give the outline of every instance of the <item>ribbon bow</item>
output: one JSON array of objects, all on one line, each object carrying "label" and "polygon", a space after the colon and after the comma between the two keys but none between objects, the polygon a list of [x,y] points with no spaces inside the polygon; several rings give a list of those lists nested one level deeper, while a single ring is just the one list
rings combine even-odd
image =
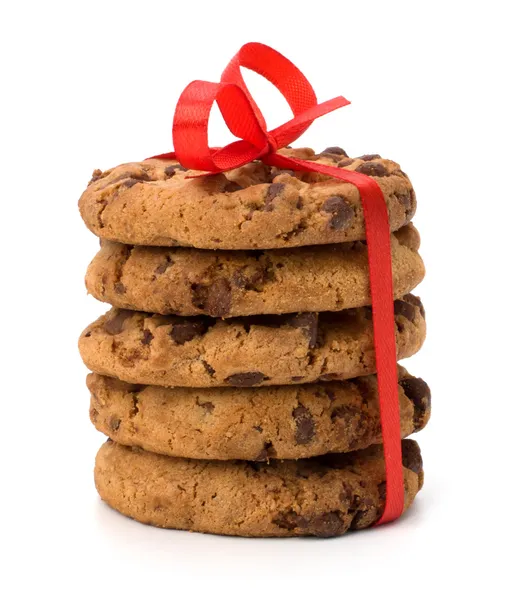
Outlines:
[{"label": "ribbon bow", "polygon": [[[375,180],[360,173],[280,155],[277,150],[287,146],[301,136],[316,118],[349,104],[347,100],[340,96],[319,104],[311,84],[296,66],[274,49],[259,43],[248,43],[241,48],[223,72],[220,83],[193,81],[182,92],[175,111],[173,126],[174,152],[151,157],[161,159],[176,159],[185,167],[214,174],[237,168],[254,160],[283,169],[318,172],[355,185],[359,191],[364,212],[373,315],[374,339],[379,394],[380,414],[386,473],[386,499],[383,513],[377,525],[397,519],[404,509],[404,493],[394,319],[390,233],[386,206],[383,194]],[[283,94],[295,118],[268,132],[264,117],[248,90],[241,73],[240,66],[254,71],[268,80]],[[209,148],[208,143],[208,123],[213,102],[216,102],[230,131],[239,139],[222,148]]]}]

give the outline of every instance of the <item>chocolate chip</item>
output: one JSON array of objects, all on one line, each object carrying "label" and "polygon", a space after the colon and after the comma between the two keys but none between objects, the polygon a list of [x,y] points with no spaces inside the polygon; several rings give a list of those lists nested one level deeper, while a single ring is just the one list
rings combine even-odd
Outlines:
[{"label": "chocolate chip", "polygon": [[204,360],[201,361],[205,369],[210,376],[212,376],[215,374],[215,370],[209,363]]},{"label": "chocolate chip", "polygon": [[309,529],[315,536],[322,537],[331,537],[340,535],[346,532],[348,528],[344,521],[338,512],[330,512],[328,513],[323,513],[313,518],[309,522]]},{"label": "chocolate chip", "polygon": [[282,183],[271,183],[268,187],[265,198],[265,205],[264,210],[271,212],[274,208],[273,202],[283,191],[286,185]]},{"label": "chocolate chip", "polygon": [[124,172],[110,181],[107,185],[112,185],[121,181],[121,185],[128,187],[131,187],[137,183],[141,181],[149,181],[150,179],[147,173],[141,172],[127,171],[129,172]]},{"label": "chocolate chip", "polygon": [[328,147],[324,150],[323,150],[322,154],[332,154],[341,155],[347,157],[348,157],[347,153],[340,147],[335,146],[337,147]]},{"label": "chocolate chip", "polygon": [[295,511],[290,511],[286,513],[281,513],[276,517],[272,521],[274,524],[282,529],[289,530],[289,531],[294,530],[297,526],[297,519],[300,518]]},{"label": "chocolate chip", "polygon": [[317,346],[318,332],[318,313],[300,313],[289,318],[287,322],[290,326],[301,329],[309,338],[309,348],[314,348]]},{"label": "chocolate chip", "polygon": [[299,528],[303,535],[310,535],[318,537],[332,537],[344,534],[348,527],[338,512],[321,513],[316,515],[305,516],[299,515],[294,511],[290,511],[286,513],[282,513],[273,519],[273,523],[279,527],[291,531]]},{"label": "chocolate chip", "polygon": [[404,194],[400,194],[396,193],[395,196],[400,203],[401,203],[405,210],[405,215],[408,222],[414,215],[416,211],[416,202],[415,193],[412,188],[408,193]]},{"label": "chocolate chip", "polygon": [[325,393],[329,400],[332,402],[336,399],[336,397],[334,393],[331,389],[325,389]]},{"label": "chocolate chip", "polygon": [[396,197],[398,200],[404,207],[406,211],[410,209],[411,207],[412,202],[411,195],[410,193],[406,194],[396,194]]},{"label": "chocolate chip", "polygon": [[253,461],[258,462],[267,462],[268,458],[268,454],[265,448],[263,448]]},{"label": "chocolate chip", "polygon": [[346,158],[341,160],[337,163],[338,168],[339,167],[345,167],[350,165],[353,164],[354,160],[349,158]]},{"label": "chocolate chip", "polygon": [[260,384],[265,378],[265,374],[255,371],[257,372],[242,372],[233,374],[226,378],[225,382],[232,386],[241,387],[251,387]]},{"label": "chocolate chip", "polygon": [[144,328],[143,332],[143,336],[141,342],[144,345],[150,345],[150,344],[154,337],[150,330]]},{"label": "chocolate chip", "polygon": [[192,296],[192,303],[197,307],[203,310],[209,315],[217,317],[223,317],[227,315],[231,307],[231,289],[229,281],[224,278],[218,278],[211,285],[199,284],[194,284],[191,286]]},{"label": "chocolate chip", "polygon": [[359,309],[362,311],[364,319],[371,321],[373,316],[372,307],[370,306],[365,306],[367,307],[362,307],[362,309]]},{"label": "chocolate chip", "polygon": [[112,431],[116,431],[119,429],[121,422],[121,420],[117,418],[113,417],[112,419],[111,417],[109,424],[110,428]]},{"label": "chocolate chip", "polygon": [[232,278],[232,283],[237,287],[241,288],[245,288],[248,284],[249,280],[244,274],[244,270],[242,269],[238,269],[233,273]]},{"label": "chocolate chip", "polygon": [[412,294],[406,294],[403,298],[404,301],[409,303],[415,306],[419,309],[420,312],[422,317],[425,318],[425,310],[423,305],[419,297],[417,297]]},{"label": "chocolate chip", "polygon": [[355,514],[350,524],[350,530],[356,530],[365,528],[374,522],[376,517],[376,508],[372,499],[368,497],[360,497],[356,496],[355,509]]},{"label": "chocolate chip", "polygon": [[138,183],[140,183],[140,181],[136,179],[125,179],[127,180],[123,181],[121,185],[129,189]]},{"label": "chocolate chip", "polygon": [[127,310],[117,310],[113,317],[108,320],[103,326],[104,331],[111,335],[115,335],[120,333],[123,331],[123,327],[125,320],[129,317],[131,313]]},{"label": "chocolate chip", "polygon": [[232,276],[232,283],[237,287],[248,290],[258,290],[259,286],[265,281],[267,273],[261,266],[257,266],[252,270],[246,267],[235,271]]},{"label": "chocolate chip", "polygon": [[164,170],[164,172],[167,178],[168,179],[174,176],[178,170],[183,171],[187,171],[187,169],[178,164],[174,165],[171,165],[167,166]]},{"label": "chocolate chip", "polygon": [[207,299],[205,303],[205,309],[210,316],[223,317],[229,313],[231,305],[231,289],[230,284],[224,277],[217,280],[210,286]]},{"label": "chocolate chip", "polygon": [[321,210],[325,212],[331,213],[335,212],[339,209],[343,208],[345,204],[348,205],[348,204],[344,198],[340,196],[333,196],[326,199],[322,205]]},{"label": "chocolate chip", "polygon": [[212,402],[208,402],[200,403],[197,399],[196,404],[202,408],[208,413],[212,413],[215,407],[215,406]]},{"label": "chocolate chip", "polygon": [[121,294],[125,294],[126,290],[125,285],[120,282],[118,282],[114,284],[114,291],[118,294],[123,295]]},{"label": "chocolate chip", "polygon": [[163,274],[166,270],[168,267],[168,263],[166,262],[156,267],[156,269],[154,271],[155,274]]},{"label": "chocolate chip", "polygon": [[145,181],[149,181],[150,179],[149,175],[146,172],[138,173],[132,172],[134,173],[126,173],[115,179],[112,183],[121,180],[121,185],[127,188],[131,188],[138,183]]},{"label": "chocolate chip", "polygon": [[394,311],[395,315],[400,315],[407,319],[413,323],[415,321],[416,313],[416,309],[414,305],[404,301],[405,300],[396,300],[394,303]]},{"label": "chocolate chip", "polygon": [[155,268],[154,273],[158,275],[165,273],[169,266],[173,265],[173,261],[170,256],[166,256],[165,258],[165,262],[159,265]]},{"label": "chocolate chip", "polygon": [[423,468],[423,464],[421,454],[419,448],[417,444],[414,440],[403,440],[402,445],[402,450],[403,466],[417,474],[421,473]]},{"label": "chocolate chip", "polygon": [[168,179],[174,176],[176,172],[176,171],[175,167],[171,166],[169,166],[164,169],[164,172],[167,178]]},{"label": "chocolate chip", "polygon": [[344,230],[350,225],[355,215],[355,212],[351,205],[341,196],[331,196],[323,204],[321,208],[322,211],[333,214],[329,222],[330,227],[335,230]]},{"label": "chocolate chip", "polygon": [[228,183],[223,187],[224,192],[232,193],[243,189],[243,187],[237,183],[233,181],[228,181]]},{"label": "chocolate chip", "polygon": [[423,428],[426,415],[430,408],[431,404],[431,393],[429,387],[423,379],[414,377],[409,377],[399,381],[399,383],[403,389],[405,394],[412,402],[414,406],[414,416],[413,420],[414,430],[418,431]]},{"label": "chocolate chip", "polygon": [[291,379],[292,381],[297,382],[302,381],[304,378],[304,376],[292,376]]},{"label": "chocolate chip", "polygon": [[364,155],[357,157],[365,161],[371,161],[375,159],[379,159],[382,157],[378,154],[366,154]]},{"label": "chocolate chip", "polygon": [[293,410],[292,415],[295,421],[296,430],[295,435],[295,440],[297,444],[307,444],[315,437],[315,424],[309,409],[300,404]]},{"label": "chocolate chip", "polygon": [[254,460],[257,462],[266,462],[271,458],[275,456],[275,452],[273,448],[273,446],[271,442],[266,442],[263,448]]},{"label": "chocolate chip", "polygon": [[381,176],[386,176],[389,174],[387,170],[383,164],[375,162],[365,162],[358,166],[355,170],[360,173],[365,175],[383,177]]},{"label": "chocolate chip", "polygon": [[208,328],[206,322],[198,320],[194,321],[190,320],[182,320],[184,321],[174,323],[169,334],[170,336],[177,345],[182,345],[198,336],[204,335]]}]

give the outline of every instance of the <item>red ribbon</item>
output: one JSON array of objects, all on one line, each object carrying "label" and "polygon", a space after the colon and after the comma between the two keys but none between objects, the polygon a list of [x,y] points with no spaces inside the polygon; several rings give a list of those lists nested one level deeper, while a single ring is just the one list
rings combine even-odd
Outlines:
[{"label": "red ribbon", "polygon": [[[185,89],[178,100],[173,123],[173,137],[175,152],[151,157],[161,159],[176,159],[187,168],[215,174],[237,168],[254,160],[283,169],[318,172],[352,184],[359,190],[364,212],[373,314],[374,340],[379,394],[380,414],[386,473],[386,501],[384,511],[377,525],[397,519],[401,515],[404,505],[404,492],[400,429],[400,423],[393,300],[390,232],[386,205],[382,191],[373,179],[360,173],[280,155],[277,150],[287,146],[301,136],[316,118],[350,103],[341,96],[319,104],[312,86],[296,66],[274,49],[259,43],[248,43],[241,48],[223,72],[220,83],[193,81]],[[262,113],[247,89],[239,67],[249,68],[270,81],[285,96],[295,118],[268,132]],[[222,148],[210,148],[208,144],[208,123],[213,102],[217,103],[228,128],[239,139]]]}]

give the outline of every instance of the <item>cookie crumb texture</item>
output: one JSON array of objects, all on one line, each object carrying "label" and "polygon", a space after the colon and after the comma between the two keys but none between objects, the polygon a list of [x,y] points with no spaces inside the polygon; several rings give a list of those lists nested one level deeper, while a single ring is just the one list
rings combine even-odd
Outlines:
[{"label": "cookie crumb texture", "polygon": [[[86,276],[87,290],[96,298],[120,308],[164,314],[188,316],[203,314],[217,317],[319,311],[338,311],[348,308],[370,305],[370,297],[367,246],[362,242],[294,249],[248,252],[209,251],[185,248],[162,248],[142,246],[133,247],[105,241],[89,267]],[[392,260],[394,296],[399,297],[411,291],[423,279],[425,270],[417,250],[419,243],[418,233],[411,224],[392,236]]]},{"label": "cookie crumb texture", "polygon": [[[225,320],[206,317],[163,316],[117,309],[111,310],[88,327],[80,336],[79,347],[83,361],[90,370],[131,383],[189,387],[245,387],[285,385],[318,381],[339,380],[371,374],[376,372],[371,307],[365,307],[332,313],[309,313],[239,317]],[[426,333],[424,308],[418,297],[408,294],[394,302],[397,352],[398,359],[409,357],[420,349]]]},{"label": "cookie crumb texture", "polygon": [[[385,475],[382,446],[373,446],[365,450],[347,454],[335,454],[297,461],[272,461],[266,464],[241,461],[202,461],[162,456],[136,448],[125,447],[109,440],[100,449],[96,458],[95,475],[96,487],[102,499],[114,509],[140,522],[161,527],[249,537],[281,537],[304,536],[332,537],[344,534],[349,530],[363,529],[375,523],[381,515],[385,500]],[[405,510],[410,506],[423,483],[422,460],[417,442],[404,439],[402,446],[404,468]]]},{"label": "cookie crumb texture", "polygon": [[[299,459],[336,452],[349,452],[382,443],[376,375],[340,382],[328,382],[298,386],[250,388],[168,388],[130,384],[96,374],[90,374],[86,381],[91,394],[90,417],[96,428],[118,443],[128,446],[136,446],[159,454],[197,459],[231,460],[236,459],[265,462],[271,459]],[[431,404],[430,390],[423,380],[410,375],[400,367],[399,378],[399,395],[402,438],[423,428],[429,419]]]},{"label": "cookie crumb texture", "polygon": [[[81,214],[88,228],[101,238],[133,245],[186,246],[208,249],[254,249],[283,248],[361,240],[365,238],[363,210],[358,190],[353,185],[316,173],[283,171],[256,161],[226,173],[204,178],[187,179],[187,175],[199,175],[198,171],[187,171],[175,161],[148,160],[143,162],[125,164],[104,172],[96,170],[79,203]],[[409,222],[416,211],[415,194],[409,179],[395,162],[371,154],[349,159],[341,148],[330,148],[318,155],[308,148],[279,150],[281,154],[362,173],[373,178],[381,188],[387,205],[391,231],[396,230]]]}]

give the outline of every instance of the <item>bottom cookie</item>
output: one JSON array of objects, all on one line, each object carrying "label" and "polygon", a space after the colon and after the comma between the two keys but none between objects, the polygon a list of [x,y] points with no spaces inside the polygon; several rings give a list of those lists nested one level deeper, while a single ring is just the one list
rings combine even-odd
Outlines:
[{"label": "bottom cookie", "polygon": [[[136,448],[126,447],[109,440],[100,449],[96,457],[95,476],[96,487],[103,500],[113,508],[137,521],[161,527],[219,534],[253,537],[336,536],[374,524],[382,514],[385,500],[385,473],[382,446],[373,446],[365,450],[344,454],[332,454],[310,459],[254,463],[246,461],[215,461],[184,459],[159,455]],[[402,440],[406,511],[423,485],[422,459],[417,443],[412,440]]]}]

